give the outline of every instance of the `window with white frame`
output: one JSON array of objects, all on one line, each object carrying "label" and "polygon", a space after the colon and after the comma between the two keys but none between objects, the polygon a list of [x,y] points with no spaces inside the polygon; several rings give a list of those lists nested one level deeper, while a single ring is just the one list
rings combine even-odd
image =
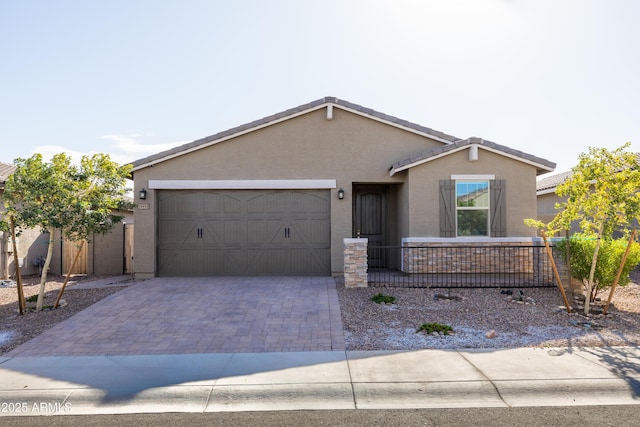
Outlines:
[{"label": "window with white frame", "polygon": [[489,236],[490,202],[489,180],[456,180],[455,185],[456,215],[456,236]]}]

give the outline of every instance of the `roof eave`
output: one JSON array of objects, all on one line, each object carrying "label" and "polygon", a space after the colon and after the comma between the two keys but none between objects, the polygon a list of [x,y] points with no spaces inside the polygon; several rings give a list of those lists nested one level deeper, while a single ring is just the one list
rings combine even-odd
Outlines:
[{"label": "roof eave", "polygon": [[486,150],[515,160],[535,166],[537,175],[553,171],[556,168],[551,166],[509,153],[481,144],[466,144],[453,149],[447,150],[441,153],[431,156],[397,167],[392,167],[390,170],[390,176],[393,176],[394,174],[411,168],[446,156],[469,148],[473,145],[475,145],[480,149]]}]

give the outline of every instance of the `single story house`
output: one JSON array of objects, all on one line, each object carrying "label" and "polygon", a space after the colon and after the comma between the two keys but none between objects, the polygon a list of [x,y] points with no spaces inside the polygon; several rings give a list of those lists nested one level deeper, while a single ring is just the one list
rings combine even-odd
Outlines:
[{"label": "single story house", "polygon": [[[95,235],[89,243],[82,246],[82,251],[72,272],[76,274],[115,274],[132,273],[133,212],[126,211],[121,213],[125,218],[121,223],[116,224],[112,232],[102,235]],[[22,275],[40,274],[39,262],[46,256],[50,238],[48,233],[44,233],[37,229],[29,229],[21,231],[16,240],[19,263]],[[78,243],[63,240],[58,232],[54,237],[56,241],[49,272],[53,274],[62,275],[67,273],[72,263],[78,249]],[[10,232],[0,232],[1,239],[0,248],[0,275],[4,278],[13,278],[15,274],[15,264]],[[0,162],[0,217],[4,208],[2,197],[6,181],[15,169],[15,165]]]},{"label": "single story house", "polygon": [[133,162],[133,176],[137,207],[135,214],[135,275],[140,279],[158,276],[196,275],[340,275],[343,271],[343,238],[367,237],[370,245],[400,245],[403,240],[414,238],[495,240],[519,237],[532,239],[536,232],[523,223],[524,218],[536,217],[536,176],[553,171],[555,164],[547,160],[476,137],[462,139],[334,97],[326,97]]}]

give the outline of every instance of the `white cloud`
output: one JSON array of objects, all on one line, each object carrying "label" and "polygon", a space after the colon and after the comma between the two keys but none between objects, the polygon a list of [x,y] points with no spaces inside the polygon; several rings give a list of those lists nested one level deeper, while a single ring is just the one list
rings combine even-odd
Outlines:
[{"label": "white cloud", "polygon": [[113,148],[111,152],[120,154],[124,156],[134,156],[130,158],[126,161],[132,161],[138,158],[143,157],[163,151],[167,150],[186,143],[188,141],[182,141],[158,144],[144,144],[139,140],[150,135],[135,133],[129,134],[114,134],[104,135],[100,137],[101,139],[113,142]]},{"label": "white cloud", "polygon": [[92,149],[85,151],[74,149],[57,145],[45,145],[34,147],[31,154],[40,153],[45,160],[50,160],[56,154],[64,152],[71,157],[74,163],[79,163],[82,156],[86,155],[90,156],[99,153],[109,154],[112,160],[120,164],[130,163],[140,158],[170,149],[186,143],[188,141],[182,141],[170,143],[154,144],[144,144],[140,140],[151,135],[137,133],[130,133],[126,134],[111,134],[98,137],[102,140],[107,141],[107,144],[101,143],[99,149]]}]

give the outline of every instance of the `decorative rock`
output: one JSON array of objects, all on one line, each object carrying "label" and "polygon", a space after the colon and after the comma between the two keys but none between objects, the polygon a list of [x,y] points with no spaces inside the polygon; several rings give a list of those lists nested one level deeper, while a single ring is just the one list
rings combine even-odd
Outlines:
[{"label": "decorative rock", "polygon": [[485,335],[486,338],[491,339],[496,337],[496,333],[495,330],[490,330],[486,332]]},{"label": "decorative rock", "polygon": [[62,307],[66,306],[67,304],[66,300],[65,299],[61,299],[59,302],[59,306]]},{"label": "decorative rock", "polygon": [[434,336],[439,336],[439,333],[437,331],[434,331],[430,334]]}]

